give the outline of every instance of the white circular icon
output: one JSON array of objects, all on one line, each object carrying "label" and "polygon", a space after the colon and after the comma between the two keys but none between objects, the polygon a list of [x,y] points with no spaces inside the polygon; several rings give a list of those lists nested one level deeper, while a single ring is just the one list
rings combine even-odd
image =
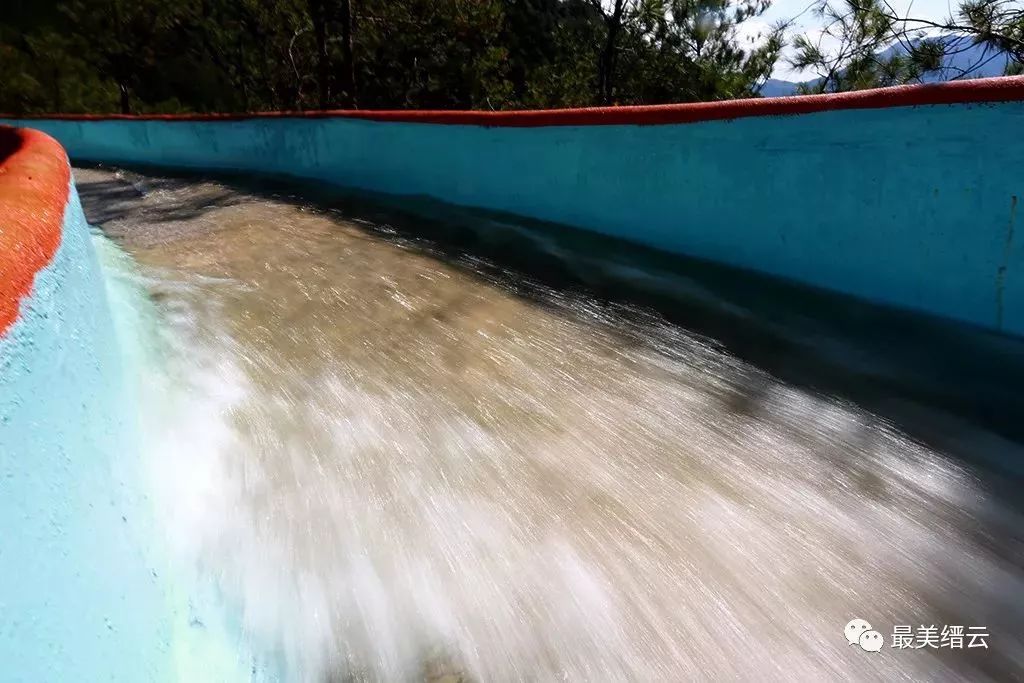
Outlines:
[{"label": "white circular icon", "polygon": [[874,630],[868,630],[861,634],[858,642],[862,649],[868,652],[879,652],[882,648],[884,641],[882,634]]},{"label": "white circular icon", "polygon": [[860,638],[864,633],[872,630],[871,625],[866,621],[862,619],[853,619],[845,626],[844,633],[850,645],[856,645],[860,643]]}]

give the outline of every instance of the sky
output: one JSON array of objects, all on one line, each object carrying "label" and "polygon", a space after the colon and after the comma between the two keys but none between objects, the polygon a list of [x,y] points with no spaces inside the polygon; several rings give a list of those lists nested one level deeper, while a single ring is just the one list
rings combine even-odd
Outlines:
[{"label": "sky", "polygon": [[[771,7],[761,16],[756,19],[745,22],[741,29],[741,35],[748,37],[756,36],[760,32],[765,32],[774,23],[780,20],[787,20],[807,10],[794,24],[787,35],[793,35],[801,33],[820,33],[821,23],[808,8],[814,4],[811,0],[774,0]],[[957,0],[889,0],[889,4],[900,14],[911,8],[910,16],[936,21],[944,19],[956,11]],[[814,78],[814,74],[807,72],[801,73],[791,69],[785,59],[788,50],[777,64],[773,74],[773,78],[795,81],[802,81]],[[827,47],[827,43],[823,43],[823,47]]]}]

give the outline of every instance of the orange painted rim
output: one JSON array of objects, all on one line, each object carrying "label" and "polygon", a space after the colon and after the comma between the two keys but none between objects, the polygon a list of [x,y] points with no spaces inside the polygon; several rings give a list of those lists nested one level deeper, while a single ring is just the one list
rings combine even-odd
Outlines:
[{"label": "orange painted rim", "polygon": [[690,123],[751,117],[793,115],[838,110],[865,109],[930,105],[1024,101],[1024,76],[981,79],[817,95],[750,99],[667,105],[512,111],[390,111],[358,110],[156,115],[84,115],[6,116],[2,118],[26,120],[47,119],[78,121],[230,121],[270,118],[342,118],[378,121],[504,127],[570,126],[591,125],[650,125]]},{"label": "orange painted rim", "polygon": [[50,263],[60,244],[64,213],[69,191],[70,169],[65,151],[56,140],[38,131],[0,126],[0,335],[4,334],[18,317],[21,301],[31,292],[36,273]]}]

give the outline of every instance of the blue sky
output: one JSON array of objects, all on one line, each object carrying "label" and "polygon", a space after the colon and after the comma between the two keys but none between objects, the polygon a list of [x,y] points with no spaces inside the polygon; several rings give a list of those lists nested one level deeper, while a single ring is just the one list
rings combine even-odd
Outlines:
[{"label": "blue sky", "polygon": [[[791,18],[800,14],[812,4],[811,0],[775,0],[770,8],[759,18],[746,22],[742,28],[741,34],[745,36],[753,36],[777,21]],[[910,8],[910,16],[939,21],[956,12],[957,0],[889,0],[890,5],[899,13],[904,13]],[[794,25],[788,34],[793,34],[809,32],[814,33],[821,30],[821,24],[809,9]],[[814,78],[814,74],[795,72],[781,58],[773,74],[775,78],[798,81]]]}]

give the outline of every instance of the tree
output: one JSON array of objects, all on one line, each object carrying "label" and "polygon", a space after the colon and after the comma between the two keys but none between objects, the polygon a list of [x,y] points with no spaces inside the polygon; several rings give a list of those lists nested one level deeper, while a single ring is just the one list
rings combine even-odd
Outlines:
[{"label": "tree", "polygon": [[626,15],[629,19],[623,37],[622,55],[616,63],[620,65],[617,100],[631,103],[697,101],[755,96],[763,83],[770,75],[782,46],[782,27],[772,27],[757,46],[741,44],[738,28],[744,21],[762,14],[769,6],[768,0],[645,0]]},{"label": "tree", "polygon": [[605,27],[605,37],[598,61],[598,74],[597,78],[598,100],[601,104],[609,105],[613,102],[616,68],[620,37],[623,31],[623,23],[633,18],[641,0],[610,0],[610,6],[606,7],[605,0],[591,0],[593,7],[600,15]]},{"label": "tree", "polygon": [[178,18],[175,9],[177,5],[156,0],[74,0],[62,6],[74,28],[75,46],[102,75],[111,79],[117,86],[121,113],[131,113],[134,90],[144,81],[143,75],[155,68],[160,47],[160,39],[172,30]]},{"label": "tree", "polygon": [[319,93],[319,109],[329,109],[331,93],[330,84],[330,66],[327,37],[328,12],[328,0],[308,0],[309,10],[316,42],[317,76],[317,82]]},{"label": "tree", "polygon": [[358,105],[358,100],[356,86],[356,69],[354,49],[354,40],[353,36],[354,28],[352,4],[352,0],[340,0],[341,47],[342,51],[341,89],[348,105],[354,107]]},{"label": "tree", "polygon": [[14,3],[0,18],[0,106],[12,112],[79,111],[151,112],[269,110],[349,107],[386,108],[494,109],[692,101],[754,95],[774,63],[781,43],[774,31],[758,48],[740,43],[736,27],[765,8],[769,0],[174,0],[9,0]]},{"label": "tree", "polygon": [[606,26],[590,0],[515,0],[505,3],[506,18],[503,42],[509,49],[509,78],[513,89],[512,106],[540,108],[589,106],[601,101],[598,84],[598,64]]},{"label": "tree", "polygon": [[[986,62],[1004,55],[1008,58],[1008,74],[1020,70],[1024,60],[1024,5],[1006,0],[965,0],[958,8],[956,15],[939,22],[897,14],[886,0],[824,0],[814,9],[826,24],[817,40],[805,35],[795,38],[795,56],[789,61],[798,70],[810,70],[818,78],[802,88],[804,92],[828,92],[860,89],[921,81],[929,73],[948,80],[967,77]],[[963,52],[976,45],[986,46],[979,58],[965,67],[952,67],[945,64],[947,57]],[[823,47],[828,42],[834,43],[834,48]]]},{"label": "tree", "polygon": [[508,50],[500,43],[504,22],[503,2],[498,0],[363,0],[353,18],[359,28],[355,35],[355,50],[366,58],[357,61],[360,105],[372,108],[432,108],[443,109],[466,108],[499,109],[510,105],[511,85],[508,79]]}]

